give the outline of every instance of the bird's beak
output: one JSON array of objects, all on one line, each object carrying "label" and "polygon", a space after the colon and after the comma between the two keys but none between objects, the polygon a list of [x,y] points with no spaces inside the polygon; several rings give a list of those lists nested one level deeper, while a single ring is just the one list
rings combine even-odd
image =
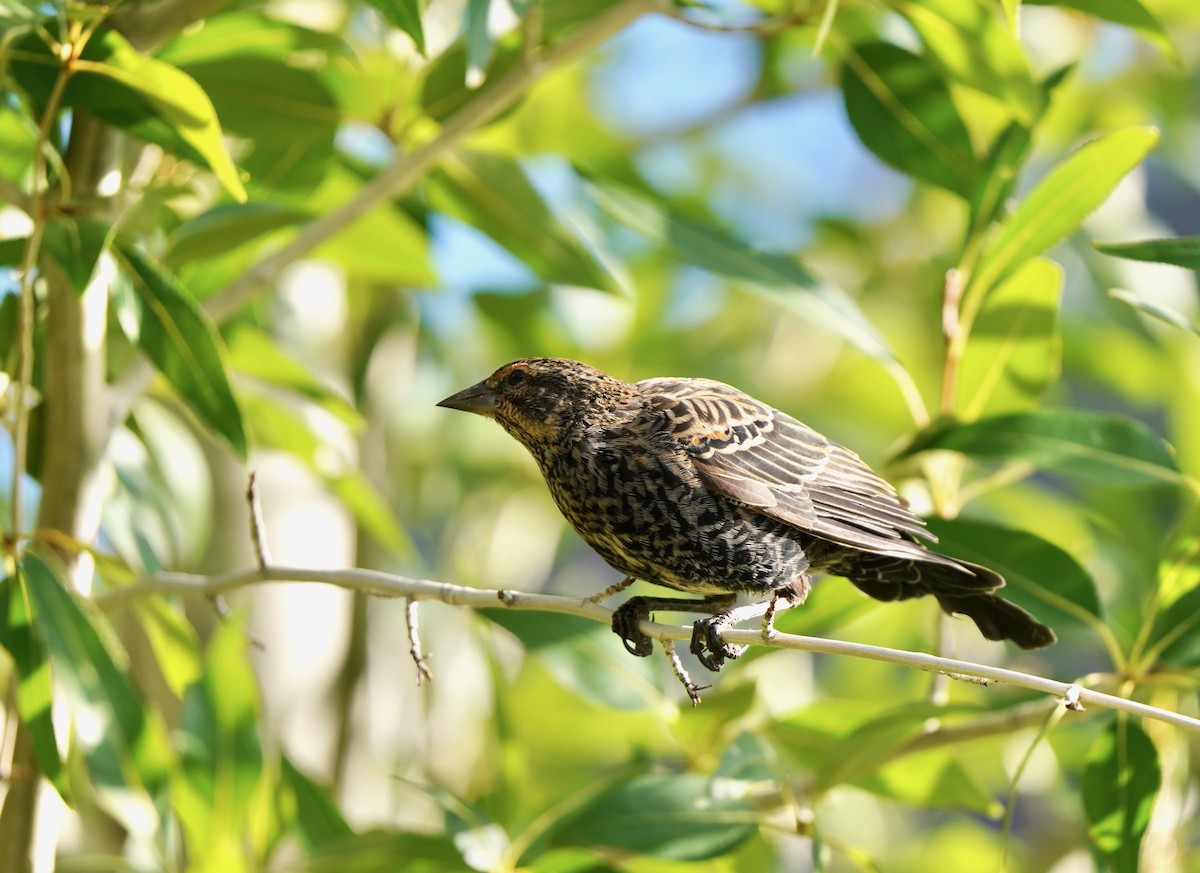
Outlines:
[{"label": "bird's beak", "polygon": [[440,401],[436,406],[449,408],[476,414],[491,418],[495,418],[496,402],[499,396],[482,381]]}]

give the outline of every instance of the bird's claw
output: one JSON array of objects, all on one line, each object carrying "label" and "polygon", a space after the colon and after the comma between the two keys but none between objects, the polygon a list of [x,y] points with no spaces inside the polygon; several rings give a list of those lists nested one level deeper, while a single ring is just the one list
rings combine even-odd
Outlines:
[{"label": "bird's claw", "polygon": [[612,629],[621,639],[624,646],[629,653],[639,657],[649,657],[653,652],[653,640],[639,629],[639,624],[642,619],[649,617],[647,611],[639,606],[634,600],[630,600],[617,607],[612,616]]},{"label": "bird's claw", "polygon": [[725,661],[739,658],[745,652],[746,646],[735,646],[724,641],[720,635],[721,631],[730,625],[729,617],[723,613],[714,616],[700,619],[694,622],[690,650],[706,669],[719,673]]}]

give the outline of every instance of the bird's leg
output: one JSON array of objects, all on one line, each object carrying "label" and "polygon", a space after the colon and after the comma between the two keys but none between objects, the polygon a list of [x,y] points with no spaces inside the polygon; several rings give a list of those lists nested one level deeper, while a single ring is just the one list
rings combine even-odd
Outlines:
[{"label": "bird's leg", "polygon": [[[640,657],[646,657],[653,653],[653,640],[639,629],[640,621],[650,618],[651,610],[703,612],[712,613],[728,610],[733,601],[733,595],[721,595],[702,599],[685,599],[639,596],[632,597],[616,608],[612,618],[612,630],[619,636],[630,653]],[[693,637],[693,652],[695,646]]]},{"label": "bird's leg", "polygon": [[778,609],[786,609],[800,602],[799,598],[790,597],[787,593],[776,592],[769,601],[763,601],[729,609],[694,623],[690,650],[707,669],[716,672],[721,669],[725,660],[738,658],[744,653],[746,646],[734,646],[724,641],[720,635],[723,630],[739,622],[759,617],[763,618],[763,634],[766,639],[773,631],[772,621]]}]

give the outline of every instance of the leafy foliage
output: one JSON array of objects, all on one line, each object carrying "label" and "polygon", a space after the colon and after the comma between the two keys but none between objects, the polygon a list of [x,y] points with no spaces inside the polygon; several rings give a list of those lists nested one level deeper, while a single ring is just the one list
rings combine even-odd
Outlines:
[{"label": "leafy foliage", "polygon": [[[0,398],[10,439],[0,445],[0,505],[8,577],[0,583],[0,677],[9,683],[4,715],[21,726],[0,824],[0,868],[21,871],[34,828],[29,790],[39,772],[81,823],[55,850],[64,867],[210,871],[714,871],[792,869],[807,855],[815,870],[1056,868],[1088,853],[1111,870],[1165,869],[1168,844],[1190,871],[1197,825],[1174,814],[1197,790],[1193,752],[1178,729],[1055,709],[1058,704],[876,663],[755,648],[716,679],[693,711],[662,659],[634,659],[595,621],[495,607],[471,616],[426,602],[419,613],[438,682],[415,690],[403,606],[300,585],[230,592],[233,610],[140,590],[127,608],[111,608],[122,588],[165,569],[221,573],[247,566],[243,472],[258,470],[267,562],[364,567],[479,586],[588,595],[616,581],[564,528],[531,467],[496,429],[433,410],[436,399],[517,356],[579,356],[620,376],[691,375],[725,379],[797,415],[890,472],[947,552],[1001,571],[1010,597],[1055,627],[1061,642],[1016,666],[1188,713],[1196,710],[1200,656],[1200,337],[1196,291],[1200,202],[1194,164],[1197,13],[1181,0],[891,0],[873,5],[759,0],[749,4],[468,0],[459,16],[418,0],[251,5],[155,0],[136,4],[0,4],[0,349]],[[880,605],[829,579],[778,628],[1001,663],[1018,658],[918,601]]]}]

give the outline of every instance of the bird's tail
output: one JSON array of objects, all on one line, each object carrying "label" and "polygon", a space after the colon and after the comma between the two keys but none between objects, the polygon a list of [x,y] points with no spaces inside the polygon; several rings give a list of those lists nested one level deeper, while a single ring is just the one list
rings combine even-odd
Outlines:
[{"label": "bird's tail", "polygon": [[972,619],[984,637],[990,640],[1010,640],[1023,649],[1042,648],[1055,642],[1055,633],[1025,610],[993,593],[1004,585],[1004,577],[985,567],[936,555],[936,562],[893,559],[873,562],[869,573],[846,573],[847,578],[870,597],[883,600],[901,600],[924,595],[933,595],[946,613],[965,615]]}]

